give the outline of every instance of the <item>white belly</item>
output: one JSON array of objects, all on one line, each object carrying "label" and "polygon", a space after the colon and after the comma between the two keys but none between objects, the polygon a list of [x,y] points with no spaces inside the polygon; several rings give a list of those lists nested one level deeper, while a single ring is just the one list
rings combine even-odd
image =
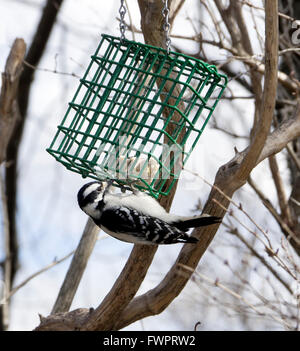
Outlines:
[{"label": "white belly", "polygon": [[123,233],[118,233],[112,232],[105,227],[101,225],[101,229],[108,234],[113,237],[121,241],[135,244],[154,245],[151,242],[143,240],[144,239],[135,236]]}]

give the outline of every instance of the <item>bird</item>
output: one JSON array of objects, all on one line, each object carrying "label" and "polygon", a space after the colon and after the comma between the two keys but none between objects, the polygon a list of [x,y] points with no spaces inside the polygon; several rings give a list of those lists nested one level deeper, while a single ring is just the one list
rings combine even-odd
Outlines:
[{"label": "bird", "polygon": [[164,244],[187,243],[195,244],[199,241],[196,237],[190,236],[186,233],[190,228],[206,226],[216,224],[221,222],[221,218],[204,214],[199,216],[187,217],[175,215],[167,212],[159,203],[156,199],[144,192],[138,190],[131,184],[129,188],[125,188],[130,192],[114,193],[111,190],[113,180],[107,181],[92,181],[82,186],[78,192],[77,197],[79,207],[106,233],[122,241],[136,244],[159,245]]}]

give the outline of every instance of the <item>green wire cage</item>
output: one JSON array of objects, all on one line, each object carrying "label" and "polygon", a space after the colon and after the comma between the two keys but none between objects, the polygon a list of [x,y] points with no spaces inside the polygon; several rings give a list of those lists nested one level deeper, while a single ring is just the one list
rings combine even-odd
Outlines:
[{"label": "green wire cage", "polygon": [[130,180],[138,180],[137,186],[154,196],[168,195],[193,149],[198,141],[227,84],[227,77],[218,73],[215,67],[183,54],[173,52],[167,53],[164,49],[103,34],[100,43],[85,73],[50,146],[47,151],[68,169],[81,174],[82,176],[102,180],[115,178],[120,185]]}]

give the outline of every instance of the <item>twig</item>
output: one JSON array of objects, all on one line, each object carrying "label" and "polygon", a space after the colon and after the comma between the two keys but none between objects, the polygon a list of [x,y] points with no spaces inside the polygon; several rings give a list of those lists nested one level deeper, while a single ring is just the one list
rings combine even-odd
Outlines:
[{"label": "twig", "polygon": [[[183,169],[194,175],[198,177],[208,185],[213,188],[215,189],[225,198],[231,203],[239,210],[244,214],[246,215],[246,216],[257,228],[263,234],[267,241],[269,246],[271,247],[271,244],[269,239],[266,233],[253,219],[243,208],[241,204],[237,204],[232,198],[228,196],[219,188],[215,185],[212,184],[202,177],[197,173],[187,169],[188,168],[185,168]],[[227,212],[228,212],[227,208],[226,211]]]},{"label": "twig", "polygon": [[[11,259],[10,240],[9,221],[7,207],[7,202],[4,181],[2,175],[1,168],[0,170],[0,186],[2,211],[3,223],[3,234],[5,242],[5,250],[4,271],[3,275],[4,279],[4,299],[8,296],[10,290],[11,284],[11,278],[12,264]],[[9,323],[9,304],[1,305],[1,319],[0,324],[1,326],[1,330],[7,330]]]},{"label": "twig", "polygon": [[[172,31],[173,24],[176,17],[184,4],[185,0],[181,0],[178,2],[173,2],[173,3],[178,6],[174,9],[172,9],[172,14],[169,21],[170,21],[170,23],[171,27],[170,32]],[[173,4],[172,5],[173,7]]]},{"label": "twig", "polygon": [[205,7],[211,18],[216,32],[218,36],[220,45],[223,47],[224,47],[224,42],[225,36],[223,31],[221,28],[219,20],[216,17],[214,13],[215,12],[207,2],[208,1],[205,1],[201,0],[202,5]]},{"label": "twig", "polygon": [[74,297],[90,256],[97,240],[99,229],[89,217],[87,222],[82,236],[78,246],[76,250],[65,278],[60,290],[57,298],[52,310],[51,314],[62,312],[68,312],[71,305]]},{"label": "twig", "polygon": [[215,122],[212,127],[215,129],[220,131],[234,138],[250,139],[249,138],[248,136],[235,134],[235,133],[225,129],[225,128],[220,127],[219,125]]},{"label": "twig", "polygon": [[6,62],[5,70],[2,74],[2,83],[0,97],[0,165],[7,157],[7,148],[11,138],[12,134],[17,122],[20,118],[17,103],[16,104],[20,76],[23,69],[23,59],[25,55],[26,45],[23,39],[17,38],[14,42]]},{"label": "twig", "polygon": [[281,215],[286,222],[289,227],[292,223],[292,220],[290,211],[282,180],[275,155],[273,155],[268,158],[269,162],[269,165],[273,179],[277,193],[279,206],[281,211]]},{"label": "twig", "polygon": [[[246,5],[252,8],[260,10],[265,12],[265,9],[261,7],[257,6],[253,4],[248,1],[244,0],[239,0],[242,4]],[[294,20],[295,22],[295,18],[292,17],[287,15],[280,12],[278,12],[278,16],[293,22]]]},{"label": "twig", "polygon": [[[17,101],[18,95],[18,90],[20,78],[23,68],[23,60],[26,50],[26,45],[23,39],[16,38],[7,59],[4,72],[2,75],[2,84],[0,96],[0,166],[7,158],[7,150],[12,138],[13,132],[16,127],[20,117]],[[1,172],[0,177],[1,196],[3,215],[3,231],[5,243],[4,280],[4,296],[9,292],[17,266],[17,255],[18,249],[16,243],[16,237],[11,229],[14,224],[10,219],[9,214],[9,202],[7,189]],[[0,330],[7,330],[9,319],[9,304],[0,307]]]},{"label": "twig", "polygon": [[75,74],[76,73],[70,73],[58,71],[57,70],[56,68],[53,70],[45,68],[40,68],[31,64],[25,60],[23,60],[24,65],[25,65],[30,68],[37,71],[49,72],[50,73],[62,75],[70,76],[78,78],[82,78],[80,76]]},{"label": "twig", "polygon": [[246,246],[253,256],[257,258],[273,275],[287,290],[290,294],[294,294],[288,283],[284,281],[270,264],[266,261],[264,257],[259,254],[247,241],[238,231],[236,228],[230,228],[230,233],[234,235]]},{"label": "twig", "polygon": [[[225,208],[220,202],[215,199],[211,199],[214,202],[226,212],[233,216],[237,222],[251,233],[258,238],[265,248],[267,253],[272,257],[276,257],[277,258],[276,262],[284,269],[296,280],[295,276],[281,259],[273,249],[269,238],[267,234],[252,218],[242,207],[241,204],[239,205],[228,196],[220,189],[216,186],[211,184],[197,173],[189,170],[185,168],[185,170],[194,175],[200,178],[207,184],[211,187],[215,189],[224,197],[237,208],[246,215],[248,219],[252,222],[263,235],[267,241],[268,245],[252,230],[243,223],[235,216],[234,216],[232,212]],[[289,229],[287,225],[288,232],[292,238],[296,240],[295,234]]]},{"label": "twig", "polygon": [[[275,260],[284,270],[290,274],[293,279],[297,279],[295,275],[294,274],[278,255],[278,250],[274,251],[270,242],[268,238],[268,246],[257,234],[257,233],[252,230],[243,223],[234,215],[232,211],[227,210],[220,202],[215,199],[213,199],[213,201],[231,216],[243,227],[257,238],[263,245],[267,254]],[[265,232],[265,237],[267,237],[266,234]]]},{"label": "twig", "polygon": [[283,220],[277,212],[273,205],[271,203],[258,188],[251,178],[250,176],[248,179],[248,183],[259,197],[266,208],[267,208],[274,218],[278,223],[284,233],[286,233],[287,237],[289,238],[289,237],[294,239],[299,246],[300,243],[299,238],[296,237],[295,234]]},{"label": "twig", "polygon": [[300,172],[300,161],[297,155],[294,151],[291,145],[289,144],[287,144],[286,147],[287,150],[295,164],[297,168],[298,172]]},{"label": "twig", "polygon": [[[278,80],[282,86],[283,86],[289,91],[293,94],[298,91],[300,90],[300,86],[299,82],[297,82],[291,79],[288,75],[281,71],[278,71]],[[255,56],[234,56],[235,59],[242,61],[252,67],[259,72],[259,73],[264,74],[265,70],[265,64],[255,59]]]},{"label": "twig", "polygon": [[298,206],[300,207],[300,202],[295,199],[292,197],[289,199]]},{"label": "twig", "polygon": [[[203,274],[187,266],[182,264],[177,264],[186,270],[193,273],[200,278],[213,285],[220,288],[227,293],[232,296],[243,302],[245,304],[259,315],[263,316],[266,314],[265,313],[258,310],[253,304],[248,301],[242,296],[218,281],[218,279],[213,280],[215,279],[210,278]],[[283,324],[290,329],[294,329],[293,328],[290,324],[283,320],[272,314],[268,315],[276,321]]]},{"label": "twig", "polygon": [[223,96],[222,99],[225,100],[234,100],[238,99],[245,100],[253,100],[255,97],[253,95],[249,96],[236,96],[232,95],[234,96]]},{"label": "twig", "polygon": [[[231,210],[226,209],[220,202],[215,199],[213,199],[213,203],[214,202],[225,211],[232,217],[243,227],[250,233],[254,235],[263,245],[265,248],[266,252],[268,252],[271,256],[276,255],[276,251],[275,253],[272,247],[269,238],[267,238],[267,240],[268,244],[263,241],[257,234],[256,232],[251,229],[242,222],[235,216],[233,211]],[[265,235],[266,237],[266,232]]]},{"label": "twig", "polygon": [[6,304],[7,302],[11,297],[13,295],[24,286],[33,279],[39,275],[43,273],[53,267],[59,264],[69,258],[75,251],[74,249],[73,251],[68,254],[62,258],[58,260],[56,260],[52,262],[46,266],[34,273],[28,277],[22,282],[9,291],[9,292],[0,302],[0,304]]},{"label": "twig", "polygon": [[[27,109],[30,97],[30,92],[34,78],[34,70],[24,66],[20,79],[17,98],[17,103],[21,117],[13,131],[11,139],[7,149],[7,160],[10,165],[6,169],[5,181],[6,183],[6,191],[8,199],[8,215],[10,223],[10,235],[13,252],[12,281],[18,268],[17,261],[18,246],[16,221],[17,199],[17,184],[18,184],[17,180],[19,167],[18,162],[18,157],[27,115]],[[26,55],[25,60],[31,64],[37,66],[44,52],[53,27],[56,22],[57,15],[63,0],[46,0],[39,23],[34,34],[32,42]]]},{"label": "twig", "polygon": [[289,48],[279,51],[279,56],[284,54],[292,52],[292,53],[295,52],[299,52],[300,50],[300,48]]}]

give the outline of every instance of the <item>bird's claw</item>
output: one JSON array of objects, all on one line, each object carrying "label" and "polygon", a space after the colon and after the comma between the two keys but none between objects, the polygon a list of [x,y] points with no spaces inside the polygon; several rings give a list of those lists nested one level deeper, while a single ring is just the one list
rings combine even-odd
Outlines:
[{"label": "bird's claw", "polygon": [[133,193],[137,193],[138,191],[137,187],[136,189],[135,186],[139,181],[138,179],[133,179],[135,180],[128,180],[128,182],[127,182],[130,189]]},{"label": "bird's claw", "polygon": [[121,185],[121,190],[123,194],[124,192],[125,194],[126,190],[133,192],[131,193],[136,193],[138,190],[133,186],[140,181],[137,179],[133,180],[127,180],[127,183],[123,185]]},{"label": "bird's claw", "polygon": [[113,179],[107,179],[106,181],[107,185],[104,191],[103,196],[103,197],[108,193],[110,189],[113,185],[113,183],[117,180]]},{"label": "bird's claw", "polygon": [[[137,179],[126,180],[126,184],[119,184],[122,193],[124,193],[127,191],[131,191],[133,193],[139,192],[138,191],[134,186],[135,184],[139,182],[139,180]],[[105,182],[107,182],[107,186],[105,190],[104,195],[107,194],[111,186],[113,186],[113,183],[118,181],[115,180],[117,179],[109,179]]]}]

